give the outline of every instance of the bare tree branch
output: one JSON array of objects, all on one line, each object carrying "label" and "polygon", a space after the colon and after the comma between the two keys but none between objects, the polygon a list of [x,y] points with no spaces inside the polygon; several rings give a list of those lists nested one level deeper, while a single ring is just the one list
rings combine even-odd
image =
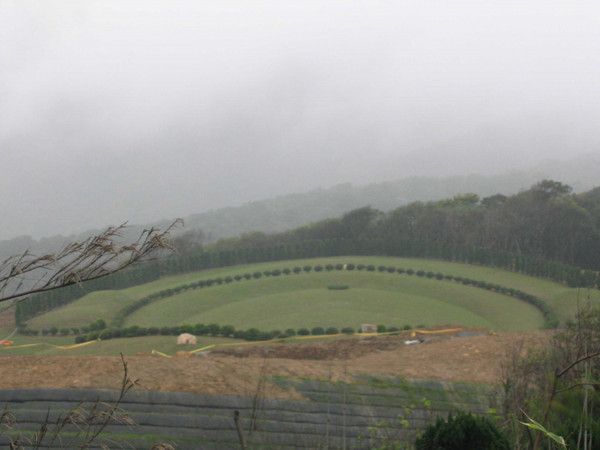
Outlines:
[{"label": "bare tree branch", "polygon": [[38,256],[32,254],[27,250],[20,254],[9,257],[0,266],[0,302],[2,302],[32,294],[51,290],[74,284],[78,284],[106,276],[119,271],[139,261],[154,258],[160,250],[175,251],[168,241],[170,233],[176,226],[184,224],[182,219],[177,219],[164,232],[156,228],[145,229],[134,243],[122,243],[123,233],[128,223],[108,228],[104,231],[83,241],[70,243],[57,253]]}]

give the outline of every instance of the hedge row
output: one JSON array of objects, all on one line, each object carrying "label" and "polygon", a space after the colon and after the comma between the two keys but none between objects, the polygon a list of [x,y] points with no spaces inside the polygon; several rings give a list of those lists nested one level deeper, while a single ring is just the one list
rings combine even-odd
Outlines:
[{"label": "hedge row", "polygon": [[[188,333],[198,336],[215,336],[230,337],[252,341],[259,341],[298,336],[308,336],[335,335],[340,333],[353,334],[357,331],[352,327],[345,327],[340,330],[335,327],[322,327],[318,326],[311,329],[301,328],[297,330],[289,328],[284,331],[279,330],[263,331],[256,328],[250,328],[246,330],[236,330],[232,325],[204,324],[189,325],[184,324],[179,326],[169,327],[156,327],[144,328],[136,325],[120,329],[109,329],[99,330],[76,336],[75,343],[80,343],[98,339],[103,340],[118,338],[136,337],[157,335],[170,336],[177,336],[182,333]],[[396,332],[413,329],[411,325],[405,325],[401,328],[393,326],[377,325],[378,333],[389,332]],[[422,328],[423,324],[417,327]]]},{"label": "hedge row", "polygon": [[[453,281],[515,297],[532,305],[541,311],[545,319],[546,327],[553,328],[558,325],[558,320],[555,314],[545,302],[537,297],[519,290],[505,287],[500,285],[458,276],[446,275],[439,272],[399,268],[393,266],[354,264],[350,263],[344,264],[339,263],[335,265],[330,264],[313,266],[307,265],[300,267],[278,269],[261,272],[238,274],[234,276],[220,277],[212,279],[203,280],[154,293],[138,300],[119,311],[111,323],[111,327],[116,329],[121,328],[127,316],[154,301],[172,296],[191,289],[196,289],[246,280],[258,279],[264,276],[275,276],[305,273],[337,270],[353,270],[373,272],[377,271],[381,273],[414,275],[431,279]],[[326,287],[330,289],[348,289],[346,285],[334,285]]]}]

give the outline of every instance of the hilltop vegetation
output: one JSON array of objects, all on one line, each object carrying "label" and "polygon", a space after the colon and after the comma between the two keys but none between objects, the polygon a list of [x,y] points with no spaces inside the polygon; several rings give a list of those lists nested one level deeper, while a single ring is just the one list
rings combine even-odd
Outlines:
[{"label": "hilltop vegetation", "polygon": [[225,250],[256,245],[297,242],[314,239],[378,239],[411,241],[432,249],[437,249],[447,259],[456,259],[457,248],[479,248],[507,252],[520,256],[538,258],[593,270],[600,270],[600,187],[581,194],[572,194],[571,187],[552,180],[543,180],[530,189],[511,196],[499,194],[484,198],[474,194],[464,194],[440,201],[414,202],[385,213],[370,207],[359,208],[340,217],[326,220],[285,232],[271,235],[256,233],[218,242],[208,247],[212,250]]},{"label": "hilltop vegetation", "polygon": [[[84,285],[84,290],[74,287],[38,296],[17,305],[16,312],[17,323],[21,323],[42,311],[47,311],[74,300],[89,292],[110,289],[120,289],[147,283],[165,276],[247,263],[289,260],[298,258],[363,255],[377,255],[428,258],[482,265],[540,277],[573,287],[598,287],[598,269],[600,254],[600,189],[574,196],[569,186],[547,180],[537,184],[529,190],[510,197],[499,195],[482,199],[473,194],[466,194],[442,201],[410,204],[386,214],[369,207],[364,207],[335,218],[276,234],[254,233],[219,241],[208,246],[181,239],[174,241],[181,249],[179,256],[148,264]],[[577,266],[589,269],[582,272]]]}]

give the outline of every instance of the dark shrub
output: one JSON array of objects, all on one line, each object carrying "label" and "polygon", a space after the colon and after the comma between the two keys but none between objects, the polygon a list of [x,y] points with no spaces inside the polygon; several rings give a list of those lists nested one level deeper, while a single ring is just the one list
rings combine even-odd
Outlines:
[{"label": "dark shrub", "polygon": [[375,271],[375,266],[373,265],[369,265],[366,267],[367,271]]},{"label": "dark shrub", "polygon": [[431,279],[431,278],[435,277],[435,273],[430,271],[429,270],[426,274],[426,277]]},{"label": "dark shrub", "polygon": [[243,277],[244,276],[237,274],[239,275],[236,275],[233,277],[235,281],[240,281]]},{"label": "dark shrub", "polygon": [[253,278],[257,279],[262,277],[263,274],[262,273],[257,271],[253,273]]},{"label": "dark shrub", "polygon": [[294,329],[290,328],[289,328],[285,330],[284,335],[287,337],[291,337],[296,335],[296,331]]},{"label": "dark shrub", "polygon": [[330,335],[339,334],[339,330],[335,327],[329,327],[325,330],[325,334],[328,335]]},{"label": "dark shrub", "polygon": [[346,265],[346,270],[353,270],[355,269],[355,265],[351,263],[350,263]]},{"label": "dark shrub", "polygon": [[149,327],[148,330],[148,334],[151,335],[158,335],[160,333],[160,329],[157,327]]},{"label": "dark shrub", "polygon": [[50,328],[50,334],[51,332],[52,336],[55,336],[58,332],[58,328],[55,326],[54,326]]},{"label": "dark shrub", "polygon": [[272,276],[280,276],[282,272],[280,271],[282,270],[276,269],[272,271]]},{"label": "dark shrub", "polygon": [[293,271],[295,274],[299,274],[302,270],[303,269],[299,267],[295,267],[294,266]]},{"label": "dark shrub", "polygon": [[393,327],[389,327],[387,331],[390,332],[395,332],[400,331],[398,327],[392,326]]},{"label": "dark shrub", "polygon": [[412,328],[412,326],[408,324],[405,325],[401,328],[404,330],[411,330]]},{"label": "dark shrub", "polygon": [[416,273],[417,276],[420,277],[424,277],[425,275],[425,271],[421,270],[418,270]]},{"label": "dark shrub", "polygon": [[413,275],[415,273],[413,269],[407,269],[406,272],[407,275]]},{"label": "dark shrub", "polygon": [[233,280],[234,279],[230,276],[228,276],[224,278],[225,283],[231,283]]},{"label": "dark shrub", "polygon": [[171,331],[170,327],[161,327],[160,330],[160,335],[171,335]]},{"label": "dark shrub", "polygon": [[387,270],[386,266],[381,265],[377,267],[377,270],[380,272],[385,272]]},{"label": "dark shrub", "polygon": [[235,332],[235,328],[231,325],[228,324],[221,327],[220,332],[221,335],[227,337],[231,336]]},{"label": "dark shrub", "polygon": [[311,331],[311,334],[314,335],[323,335],[325,332],[323,328],[324,327],[313,327]]},{"label": "dark shrub", "polygon": [[89,332],[85,337],[85,341],[92,341],[97,339],[99,334],[98,331],[91,331],[93,332]]},{"label": "dark shrub", "polygon": [[387,269],[386,269],[388,273],[395,273],[396,271],[395,267],[389,266],[388,265]]},{"label": "dark shrub", "polygon": [[334,267],[332,264],[327,264],[325,267],[325,268],[327,271],[331,271],[335,268]]},{"label": "dark shrub", "polygon": [[69,328],[62,328],[60,329],[60,333],[63,337],[64,336],[68,335],[70,331]]},{"label": "dark shrub", "polygon": [[86,341],[86,336],[82,335],[79,335],[75,337],[75,344],[77,344],[82,343]]},{"label": "dark shrub", "polygon": [[435,276],[437,280],[442,280],[444,277],[445,276],[441,273],[436,273]]},{"label": "dark shrub", "polygon": [[148,328],[142,327],[140,327],[137,329],[136,336],[144,336],[148,335]]},{"label": "dark shrub", "polygon": [[346,327],[342,328],[341,332],[347,334],[353,334],[355,332],[354,328],[350,327]]},{"label": "dark shrub", "polygon": [[323,267],[322,265],[318,265],[314,267],[314,271],[317,272],[321,272],[323,271]]},{"label": "dark shrub", "polygon": [[283,270],[282,268],[282,273],[286,275],[289,275],[291,272],[292,271],[288,268],[284,268]]},{"label": "dark shrub", "polygon": [[99,339],[104,340],[108,340],[113,338],[113,331],[109,329],[104,329],[106,330],[102,330],[99,335]]},{"label": "dark shrub", "polygon": [[193,334],[194,332],[194,327],[190,324],[183,324],[179,326],[179,333],[186,333]]},{"label": "dark shrub", "polygon": [[273,339],[274,336],[273,336],[271,332],[261,332],[260,335],[259,340],[262,341],[267,341]]},{"label": "dark shrub", "polygon": [[358,264],[357,266],[357,270],[363,270],[367,267],[363,264]]},{"label": "dark shrub", "polygon": [[380,333],[385,333],[387,331],[387,327],[385,325],[379,324],[377,326],[377,332]]},{"label": "dark shrub", "polygon": [[272,272],[270,270],[267,270],[263,271],[264,275],[268,277],[269,276],[271,276]]},{"label": "dark shrub", "polygon": [[398,268],[396,269],[397,273],[401,274],[405,272],[406,271],[402,268]]},{"label": "dark shrub", "polygon": [[195,324],[193,328],[193,333],[190,333],[197,336],[201,336],[207,334],[207,326],[201,323],[197,323],[199,324]]},{"label": "dark shrub", "polygon": [[305,336],[310,335],[310,331],[306,328],[300,328],[297,333],[300,336]]},{"label": "dark shrub", "polygon": [[246,273],[243,275],[246,280],[248,280],[252,278],[252,275],[250,273]]},{"label": "dark shrub", "polygon": [[234,338],[239,339],[245,339],[245,331],[243,330],[236,330],[233,335]]},{"label": "dark shrub", "polygon": [[207,334],[209,334],[213,336],[218,336],[220,332],[220,327],[218,324],[212,323],[214,324],[209,324],[207,327]]},{"label": "dark shrub", "polygon": [[339,271],[343,270],[343,264],[336,264],[335,267],[335,269]]},{"label": "dark shrub", "polygon": [[309,272],[312,270],[312,266],[308,265],[307,265],[303,267],[303,270],[308,273]]},{"label": "dark shrub", "polygon": [[510,450],[509,440],[490,419],[484,416],[476,416],[470,413],[459,412],[454,416],[450,415],[447,419],[437,418],[436,423],[428,426],[423,434],[416,439],[415,446],[417,450],[443,449],[448,450]]},{"label": "dark shrub", "polygon": [[261,331],[256,328],[251,328],[245,331],[245,339],[249,341],[256,341],[260,340],[261,336]]}]

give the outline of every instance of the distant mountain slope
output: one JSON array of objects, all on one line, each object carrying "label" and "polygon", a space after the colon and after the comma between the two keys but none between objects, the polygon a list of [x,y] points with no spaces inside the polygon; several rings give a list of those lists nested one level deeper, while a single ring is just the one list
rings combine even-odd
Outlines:
[{"label": "distant mountain slope", "polygon": [[[256,231],[268,233],[282,231],[325,219],[339,216],[351,210],[368,205],[383,211],[388,211],[411,202],[437,200],[463,193],[477,193],[481,198],[499,193],[509,195],[527,189],[541,179],[550,178],[572,186],[577,193],[600,185],[600,155],[578,156],[570,161],[548,160],[528,170],[492,176],[478,175],[458,176],[442,178],[424,177],[409,177],[398,180],[364,185],[342,184],[329,188],[320,188],[307,192],[280,196],[251,202],[238,207],[226,207],[191,215],[185,218],[185,230],[202,229],[210,241]],[[27,249],[34,253],[39,254],[55,251],[68,241],[85,238],[98,230],[89,230],[80,234],[67,237],[57,236],[37,240],[27,236],[23,236],[0,242],[0,258],[4,258]],[[152,224],[132,225],[124,239],[135,239],[143,229],[152,225],[165,228],[171,221],[163,220]]]},{"label": "distant mountain slope", "polygon": [[422,177],[410,177],[395,181],[364,185],[342,184],[326,189],[317,189],[304,193],[287,195],[251,202],[239,207],[223,208],[185,217],[186,228],[201,228],[211,240],[238,235],[253,231],[261,231],[266,233],[282,231],[329,218],[338,217],[347,212],[360,207],[369,205],[383,211],[388,211],[411,202],[439,200],[463,193],[477,193],[481,198],[499,193],[510,195],[529,188],[538,181],[548,178],[560,181],[573,187],[575,192],[584,191],[600,185],[600,164],[591,158],[579,158],[568,163],[557,161],[546,161],[531,170],[492,176],[474,175],[442,178]]}]

